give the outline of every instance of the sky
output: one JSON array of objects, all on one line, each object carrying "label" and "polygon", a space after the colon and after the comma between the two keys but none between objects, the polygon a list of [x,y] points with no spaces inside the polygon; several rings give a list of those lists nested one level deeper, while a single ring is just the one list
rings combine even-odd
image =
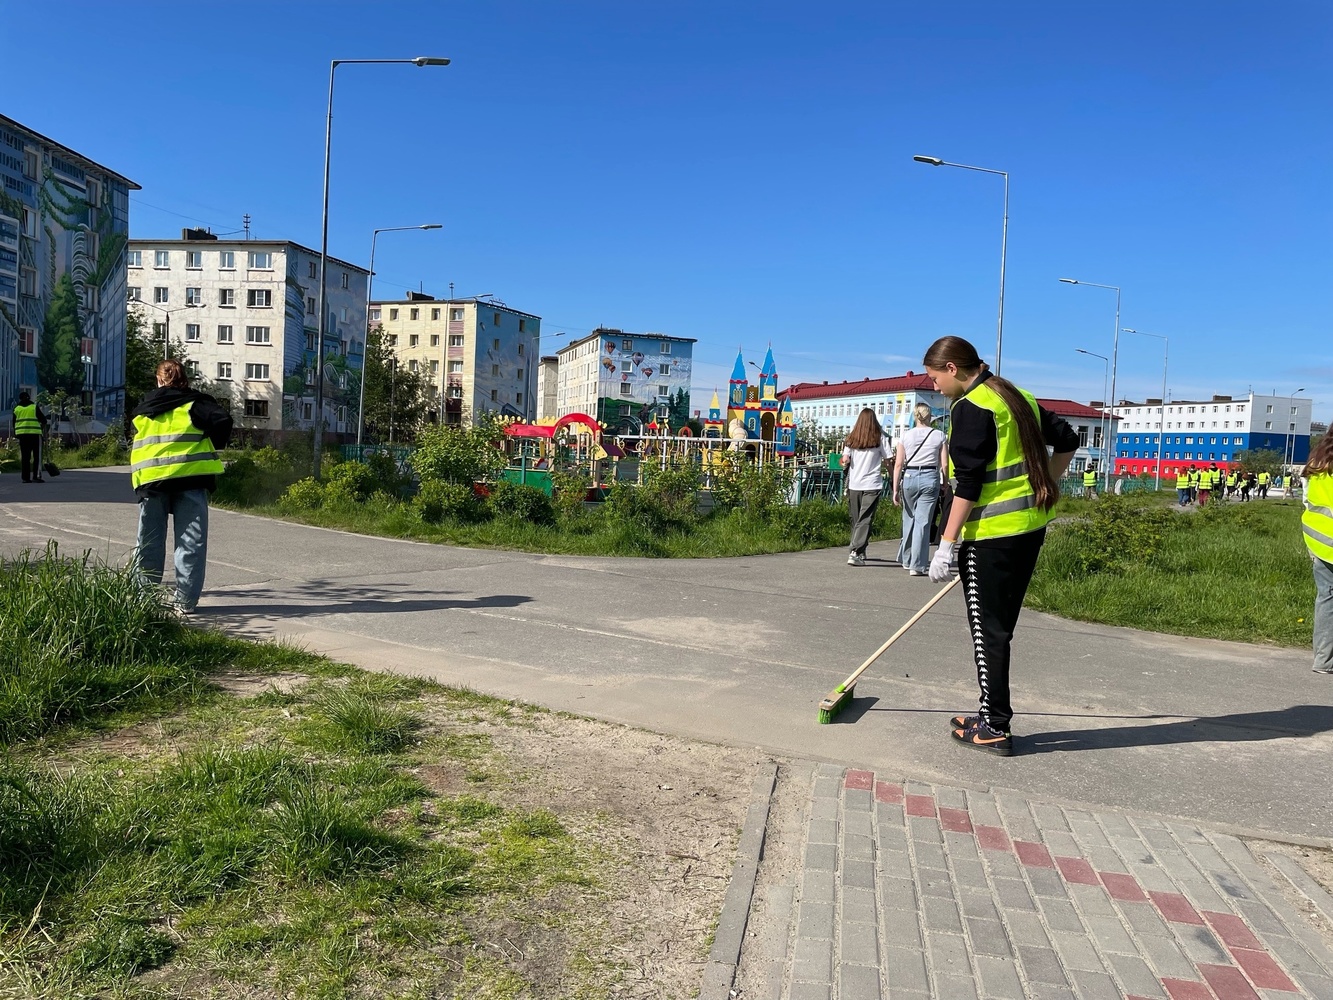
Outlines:
[{"label": "sky", "polygon": [[[757,362],[771,343],[781,381],[862,379],[918,371],[929,342],[946,332],[967,337],[994,360],[1003,191],[1001,177],[913,162],[914,153],[1010,172],[1003,374],[1041,396],[1103,399],[1105,363],[1075,352],[1114,353],[1115,292],[1058,283],[1060,276],[1122,287],[1120,326],[1168,337],[1170,398],[1304,390],[1322,421],[1333,417],[1333,8],[1326,0],[1163,0],[874,3],[689,0],[524,2],[235,0],[225,5],[64,0],[55,31],[48,6],[0,0],[1,112],[134,179],[131,236],[166,238],[193,224],[235,234],[248,212],[253,236],[318,246],[329,60],[448,56],[448,68],[378,65],[339,68],[333,123],[330,253],[365,265],[374,228],[441,222],[441,231],[381,234],[376,255],[376,297],[489,293],[543,319],[544,354],[599,325],[695,338],[694,408],[726,382],[738,347]],[[1164,341],[1122,334],[1116,359],[1117,397],[1160,395]]]}]

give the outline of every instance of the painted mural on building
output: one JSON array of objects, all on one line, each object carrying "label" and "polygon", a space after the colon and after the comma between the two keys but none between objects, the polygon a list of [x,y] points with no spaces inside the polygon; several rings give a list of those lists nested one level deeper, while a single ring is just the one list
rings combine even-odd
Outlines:
[{"label": "painted mural on building", "polygon": [[602,337],[599,361],[600,365],[598,412],[600,419],[610,424],[630,417],[644,425],[659,417],[666,417],[674,427],[682,427],[689,418],[689,391],[692,375],[692,360],[687,353],[691,344],[677,340],[669,340],[651,335],[610,334]]}]

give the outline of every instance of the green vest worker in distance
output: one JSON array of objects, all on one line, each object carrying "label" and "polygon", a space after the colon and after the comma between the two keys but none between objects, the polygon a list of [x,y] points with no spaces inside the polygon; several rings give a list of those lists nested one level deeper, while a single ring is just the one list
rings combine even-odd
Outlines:
[{"label": "green vest worker in distance", "polygon": [[28,392],[24,391],[19,394],[18,403],[12,412],[12,432],[19,442],[20,452],[21,478],[24,483],[43,483],[40,450],[41,439],[48,425],[47,417],[32,399]]},{"label": "green vest worker in distance", "polygon": [[135,559],[141,577],[156,586],[163,576],[168,515],[173,520],[176,581],[175,609],[186,614],[194,611],[203,588],[207,549],[208,495],[224,468],[216,452],[227,445],[232,429],[232,418],[211,396],[189,388],[187,376],[179,362],[167,360],[157,366],[157,388],[146,395],[134,413],[131,458],[132,483],[139,501],[138,538]]},{"label": "green vest worker in distance", "polygon": [[1314,449],[1302,473],[1308,481],[1302,523],[1303,536],[1312,558],[1316,593],[1316,600],[1313,631],[1314,669],[1319,674],[1333,675],[1333,436],[1325,433]]},{"label": "green vest worker in distance", "polygon": [[1178,506],[1187,506],[1189,499],[1189,477],[1188,472],[1183,466],[1176,472],[1176,486],[1178,493]]},{"label": "green vest worker in distance", "polygon": [[947,335],[930,346],[923,363],[937,390],[952,401],[949,443],[951,473],[956,477],[955,497],[929,574],[936,583],[950,579],[955,554],[962,580],[980,693],[978,715],[953,717],[949,726],[955,741],[1005,756],[1012,752],[1009,674],[1011,639],[1059,491],[1058,484],[1078,447],[1078,436],[1066,421],[1039,407],[1033,396],[988,371],[969,341]]},{"label": "green vest worker in distance", "polygon": [[1095,496],[1095,490],[1097,479],[1097,473],[1094,466],[1090,464],[1085,470],[1083,474],[1083,485],[1086,497],[1090,499]]}]

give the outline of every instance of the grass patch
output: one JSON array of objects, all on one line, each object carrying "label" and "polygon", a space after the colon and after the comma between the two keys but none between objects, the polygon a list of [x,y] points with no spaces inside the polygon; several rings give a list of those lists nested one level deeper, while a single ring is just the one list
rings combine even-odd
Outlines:
[{"label": "grass patch", "polygon": [[1294,501],[1214,503],[1193,513],[1177,513],[1165,506],[1109,496],[1088,504],[1082,515],[1051,528],[1026,600],[1029,606],[1070,618],[1169,633],[1238,641],[1301,646],[1311,645],[1314,589],[1309,560],[1300,529],[1301,505]]},{"label": "grass patch", "polygon": [[[593,872],[605,868],[604,845],[578,840],[552,812],[517,808],[484,793],[437,795],[412,772],[419,752],[445,745],[472,767],[505,768],[486,735],[468,731],[474,719],[512,715],[509,703],[408,679],[366,674],[276,646],[251,644],[181,628],[126,574],[50,552],[10,563],[0,580],[6,708],[0,728],[0,995],[55,997],[245,994],[257,989],[294,997],[474,995],[490,924],[503,909],[506,934],[514,934],[512,912],[559,908],[562,887],[576,887],[584,899],[599,892]],[[237,698],[208,683],[208,669],[222,667],[251,674],[284,670],[297,662],[313,679],[297,690]],[[490,953],[483,972],[503,995],[531,995],[525,971]],[[41,670],[18,668],[49,649]],[[63,687],[54,684],[59,668],[70,674]],[[567,934],[583,933],[571,916]]]}]

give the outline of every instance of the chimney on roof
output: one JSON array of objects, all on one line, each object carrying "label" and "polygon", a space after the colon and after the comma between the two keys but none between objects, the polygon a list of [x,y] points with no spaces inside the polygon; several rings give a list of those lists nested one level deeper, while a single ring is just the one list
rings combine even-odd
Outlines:
[{"label": "chimney on roof", "polygon": [[206,229],[198,228],[183,228],[181,238],[186,241],[216,241],[218,237]]},{"label": "chimney on roof", "polygon": [[829,385],[828,380],[823,380],[822,384],[825,385]]},{"label": "chimney on roof", "polygon": [[415,301],[435,301],[434,296],[423,292],[414,292],[410,290],[406,292],[406,300],[410,302]]},{"label": "chimney on roof", "polygon": [[1159,406],[1163,404],[1163,400],[1159,398],[1150,398],[1145,399],[1145,405],[1152,406]]},{"label": "chimney on roof", "polygon": [[1213,395],[1212,400],[1214,402],[1232,402],[1232,395]]},{"label": "chimney on roof", "polygon": [[1097,400],[1095,401],[1090,401],[1088,405],[1092,408],[1098,409],[1103,408],[1105,401]]},{"label": "chimney on roof", "polygon": [[913,370],[908,370],[906,373],[906,377],[910,378],[915,376],[915,374]]}]

